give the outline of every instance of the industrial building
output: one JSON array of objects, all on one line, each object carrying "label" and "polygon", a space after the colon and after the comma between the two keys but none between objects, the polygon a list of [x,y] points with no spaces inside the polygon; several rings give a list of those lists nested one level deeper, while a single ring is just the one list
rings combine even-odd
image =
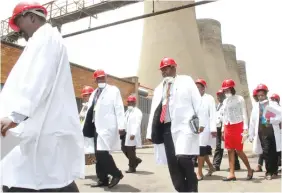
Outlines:
[{"label": "industrial building", "polygon": [[[150,109],[152,89],[155,88],[162,78],[158,68],[152,69],[152,64],[157,67],[162,57],[171,57],[175,59],[178,64],[178,73],[190,75],[194,78],[204,78],[208,84],[208,92],[214,96],[216,92],[220,87],[223,80],[227,78],[235,79],[237,92],[244,97],[247,103],[248,113],[250,113],[251,107],[251,102],[246,75],[246,63],[236,59],[236,46],[222,43],[221,34],[221,23],[212,19],[196,19],[195,5],[196,6],[214,1],[200,1],[196,2],[190,1],[101,1],[96,2],[87,0],[71,1],[59,0],[61,1],[51,1],[45,5],[48,11],[48,21],[53,27],[57,27],[59,31],[64,24],[89,17],[89,19],[94,18],[100,13],[116,9],[134,3],[144,3],[144,15],[135,18],[131,18],[116,22],[64,35],[65,38],[100,29],[140,19],[144,19],[142,46],[139,62],[139,68],[136,77],[131,77],[119,78],[109,75],[108,78],[109,83],[117,86],[120,90],[126,107],[126,99],[130,94],[134,94],[138,95],[138,106],[143,111],[142,134],[144,139]],[[20,36],[9,28],[7,20],[2,20],[1,25],[1,85],[3,85],[10,71],[20,55],[24,48],[16,44]],[[84,64],[77,64],[71,63],[71,67],[75,92],[79,110],[81,107],[81,101],[80,94],[81,90],[84,85],[92,85],[95,87],[92,76],[94,69],[89,69],[82,66]]]}]

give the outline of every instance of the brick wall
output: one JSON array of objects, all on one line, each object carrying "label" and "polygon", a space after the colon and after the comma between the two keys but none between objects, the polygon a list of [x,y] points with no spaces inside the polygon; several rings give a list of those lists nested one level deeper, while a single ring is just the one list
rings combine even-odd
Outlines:
[{"label": "brick wall", "polygon": [[[6,80],[13,66],[16,62],[20,55],[23,49],[23,47],[13,44],[1,41],[1,83],[5,83]],[[94,70],[93,70],[74,64],[71,63],[71,68],[75,93],[77,98],[80,98],[81,91],[84,85],[87,85],[95,87],[97,86],[93,81],[92,75],[93,75]],[[113,76],[108,75],[108,83],[116,86],[119,88],[125,104],[125,101],[128,96],[136,91],[135,87],[137,87],[135,83],[128,80],[121,79]]]}]

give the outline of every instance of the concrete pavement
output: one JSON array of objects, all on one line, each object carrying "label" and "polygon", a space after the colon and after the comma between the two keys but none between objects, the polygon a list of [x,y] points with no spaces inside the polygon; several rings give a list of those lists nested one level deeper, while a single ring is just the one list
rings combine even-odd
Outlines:
[{"label": "concrete pavement", "polygon": [[[112,153],[118,167],[123,171],[124,177],[118,185],[112,189],[104,188],[91,188],[90,184],[96,180],[95,171],[95,165],[90,166],[86,166],[86,179],[78,180],[77,183],[81,192],[105,192],[103,191],[119,192],[175,192],[171,182],[167,166],[160,166],[155,164],[154,156],[152,148],[137,149],[138,155],[143,161],[138,168],[138,172],[134,174],[127,174],[124,172],[127,168],[128,162],[124,155],[120,152]],[[220,179],[228,175],[227,168],[229,167],[227,158],[224,156],[221,168],[222,171],[216,172],[210,177],[206,177],[204,180],[199,182],[199,191],[202,192],[281,192],[281,180],[280,178],[269,181],[264,179],[264,172],[255,173],[253,181],[245,181],[247,174],[244,164],[240,160],[242,169],[241,171],[236,172],[237,180],[236,182],[224,182]],[[254,168],[257,162],[257,158],[251,155],[250,152],[251,145],[246,144],[246,148],[251,166]],[[205,170],[204,174],[208,172]]]}]

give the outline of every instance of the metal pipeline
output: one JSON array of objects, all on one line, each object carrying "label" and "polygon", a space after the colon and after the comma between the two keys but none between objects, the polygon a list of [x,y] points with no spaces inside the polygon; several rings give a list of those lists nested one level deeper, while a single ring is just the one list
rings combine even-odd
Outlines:
[{"label": "metal pipeline", "polygon": [[71,33],[64,35],[63,34],[63,38],[66,38],[74,36],[93,31],[109,27],[125,23],[131,22],[136,20],[143,19],[151,17],[168,13],[184,9],[197,6],[214,2],[217,2],[213,0],[214,1],[209,0],[211,1],[201,1],[178,7],[173,8],[155,12],[138,16],[127,19],[122,20],[114,22],[99,26],[76,32]]}]

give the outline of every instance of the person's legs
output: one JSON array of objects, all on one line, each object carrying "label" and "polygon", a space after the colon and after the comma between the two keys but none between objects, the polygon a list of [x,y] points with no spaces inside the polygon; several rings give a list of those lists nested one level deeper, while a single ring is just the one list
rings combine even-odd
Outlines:
[{"label": "person's legs", "polygon": [[200,155],[198,157],[198,165],[197,176],[198,180],[203,180],[203,172],[202,172],[205,160],[205,156],[207,156],[207,147],[205,146],[200,146]]},{"label": "person's legs", "polygon": [[263,161],[263,155],[261,154],[259,155],[258,164],[254,171],[257,172],[261,172],[262,171]]},{"label": "person's legs", "polygon": [[230,169],[229,170],[229,174],[227,178],[223,178],[223,181],[229,181],[236,180],[235,173],[235,150],[233,149],[229,149],[228,152],[229,165]]},{"label": "person's legs", "polygon": [[137,163],[136,151],[136,147],[134,146],[126,146],[126,150],[128,155],[129,163],[129,170],[125,172],[130,173],[136,172],[136,168],[138,161]]},{"label": "person's legs", "polygon": [[171,133],[170,129],[171,125],[172,124],[168,123],[163,125],[164,133],[164,143],[167,160],[168,167],[171,179],[174,187],[176,191],[181,192],[185,192],[186,188],[185,182],[186,184],[184,173],[182,173],[181,169],[179,166],[177,158],[175,154],[175,149]]},{"label": "person's legs", "polygon": [[250,166],[248,159],[245,153],[241,150],[236,150],[238,155],[241,159],[245,165],[248,171],[247,180],[251,180],[253,177],[253,171]]},{"label": "person's legs", "polygon": [[223,155],[224,149],[221,148],[222,139],[222,135],[221,128],[217,128],[216,146],[215,153],[214,151],[213,165],[218,172],[220,169],[220,167]]},{"label": "person's legs", "polygon": [[205,158],[205,162],[208,164],[209,170],[206,176],[211,176],[212,175],[214,171],[216,171],[211,162],[209,158],[209,155],[206,155]]},{"label": "person's legs", "polygon": [[242,169],[240,168],[240,164],[237,152],[235,150],[235,171],[238,170]]},{"label": "person's legs", "polygon": [[185,183],[185,190],[182,191],[184,192],[198,192],[198,180],[194,171],[194,165],[192,160],[192,156],[179,156],[178,159],[178,163],[183,174],[186,178]]}]

